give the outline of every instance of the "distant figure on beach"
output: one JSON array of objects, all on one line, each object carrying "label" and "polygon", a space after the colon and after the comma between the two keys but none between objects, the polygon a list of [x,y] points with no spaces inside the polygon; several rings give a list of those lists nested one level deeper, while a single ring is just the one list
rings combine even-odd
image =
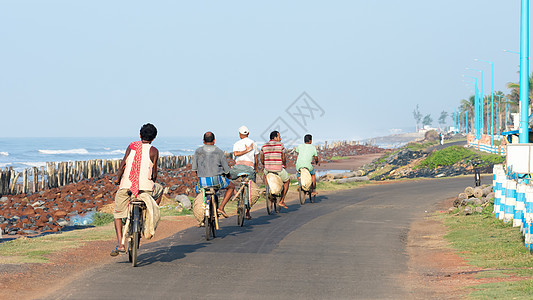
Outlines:
[{"label": "distant figure on beach", "polygon": [[281,134],[277,131],[272,131],[270,134],[270,141],[266,143],[262,146],[260,156],[261,162],[264,167],[264,181],[266,184],[266,175],[269,173],[274,173],[279,175],[284,184],[284,188],[282,194],[279,204],[279,206],[288,209],[284,202],[287,193],[289,188],[290,179],[289,175],[285,169],[286,164],[286,160],[285,149],[283,143],[281,143]]},{"label": "distant figure on beach", "polygon": [[316,149],[316,147],[312,145],[312,134],[308,134],[304,136],[304,144],[300,144],[295,150],[298,155],[296,162],[297,177],[301,176],[300,175],[300,169],[304,168],[308,169],[312,179],[311,191],[311,195],[315,196],[317,194],[316,189],[316,174],[315,170],[312,165],[313,160],[317,165],[320,165]]},{"label": "distant figure on beach", "polygon": [[119,189],[116,194],[115,199],[114,221],[117,238],[118,246],[111,252],[111,256],[116,256],[120,253],[125,252],[125,248],[122,244],[122,219],[127,217],[130,196],[128,192],[130,191],[133,196],[137,197],[140,192],[150,192],[152,197],[158,205],[160,203],[163,190],[162,186],[156,182],[157,176],[157,167],[159,152],[156,148],[151,145],[152,141],[156,138],[157,130],[154,125],[147,123],[141,127],[140,132],[141,141],[132,142],[127,148],[125,154],[118,171],[116,184],[119,184]]},{"label": "distant figure on beach", "polygon": [[[199,192],[201,188],[214,187],[218,189],[226,189],[225,195],[222,203],[227,203],[234,192],[234,184],[228,179],[229,175],[230,169],[223,151],[216,146],[215,145],[215,135],[211,132],[206,132],[203,137],[203,141],[204,145],[196,149],[192,161],[192,175],[198,177],[198,183],[196,188],[196,192]],[[227,219],[228,215],[224,211],[219,208],[217,211]]]},{"label": "distant figure on beach", "polygon": [[[249,131],[246,126],[242,126],[238,129],[240,140],[235,143],[233,147],[233,153],[236,165],[230,169],[231,180],[237,179],[238,175],[242,173],[247,173],[252,181],[256,182],[256,175],[258,159],[259,150],[256,144],[253,140],[249,138]],[[223,212],[227,201],[223,201],[219,208]],[[251,219],[249,208],[246,213],[246,218]]]}]

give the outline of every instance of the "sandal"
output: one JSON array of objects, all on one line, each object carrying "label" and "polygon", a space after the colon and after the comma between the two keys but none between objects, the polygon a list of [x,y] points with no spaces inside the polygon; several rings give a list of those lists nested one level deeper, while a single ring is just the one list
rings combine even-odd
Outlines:
[{"label": "sandal", "polygon": [[245,217],[247,220],[251,220],[252,218],[253,217],[249,215]]},{"label": "sandal", "polygon": [[117,247],[111,251],[110,256],[117,256],[121,253],[125,253],[126,251],[122,249],[119,249],[117,245]]},{"label": "sandal", "polygon": [[229,217],[225,212],[225,211],[218,209],[217,208],[217,212],[226,218],[230,218]]},{"label": "sandal", "polygon": [[289,208],[283,203],[278,203],[279,206],[284,208],[287,209]]}]

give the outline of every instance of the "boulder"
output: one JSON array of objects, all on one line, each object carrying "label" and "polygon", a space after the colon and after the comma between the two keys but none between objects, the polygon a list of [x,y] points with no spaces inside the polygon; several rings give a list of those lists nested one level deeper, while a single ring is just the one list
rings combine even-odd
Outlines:
[{"label": "boulder", "polygon": [[466,215],[470,215],[474,212],[473,211],[472,207],[468,206],[466,206],[464,210],[464,214]]},{"label": "boulder", "polygon": [[180,203],[183,208],[186,209],[190,210],[192,206],[189,197],[186,195],[183,194],[175,196],[175,200],[176,202]]}]

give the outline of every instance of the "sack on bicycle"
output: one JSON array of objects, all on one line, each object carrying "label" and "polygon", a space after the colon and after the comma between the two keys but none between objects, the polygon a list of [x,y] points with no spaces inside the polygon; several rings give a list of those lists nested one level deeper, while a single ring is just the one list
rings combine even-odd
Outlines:
[{"label": "sack on bicycle", "polygon": [[199,224],[203,222],[205,214],[206,206],[205,204],[203,191],[201,190],[193,201],[193,205],[192,207],[193,211],[193,215],[194,215]]},{"label": "sack on bicycle", "polygon": [[255,182],[251,181],[250,182],[249,187],[250,199],[249,204],[251,208],[255,203],[256,203],[259,198],[260,194],[260,189],[258,185]]},{"label": "sack on bicycle", "polygon": [[308,169],[306,168],[302,168],[299,170],[300,174],[300,181],[303,191],[309,191],[310,188],[312,184],[312,178],[310,173]]},{"label": "sack on bicycle", "polygon": [[146,203],[146,208],[143,215],[144,223],[143,237],[147,239],[151,239],[154,235],[157,227],[160,220],[160,208],[152,197],[149,193],[141,193],[136,197]]},{"label": "sack on bicycle", "polygon": [[276,174],[272,173],[267,173],[266,177],[270,191],[271,194],[276,195],[280,195],[283,189],[283,181],[282,181],[280,176]]}]

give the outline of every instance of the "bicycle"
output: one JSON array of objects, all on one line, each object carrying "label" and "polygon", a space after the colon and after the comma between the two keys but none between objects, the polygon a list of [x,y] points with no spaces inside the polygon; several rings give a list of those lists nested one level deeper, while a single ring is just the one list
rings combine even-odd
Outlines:
[{"label": "bicycle", "polygon": [[[310,203],[314,203],[314,202],[316,195],[312,195],[312,187],[311,187],[306,190],[304,190],[302,185],[301,182],[301,176],[298,176],[298,182],[299,188],[298,186],[300,204],[304,206],[307,196],[309,196],[309,199]],[[298,173],[300,173],[299,171],[298,169]]]},{"label": "bicycle", "polygon": [[238,173],[236,181],[240,182],[239,188],[231,200],[238,199],[237,206],[237,222],[238,226],[243,226],[246,213],[250,208],[250,181],[248,173]]},{"label": "bicycle", "polygon": [[[271,194],[270,189],[268,182],[265,175],[265,179],[266,197],[266,204],[267,214],[269,215],[273,213],[273,212],[278,213],[279,213],[280,209],[279,202],[279,195]],[[283,192],[283,188],[280,194],[280,196]]]},{"label": "bicycle", "polygon": [[128,243],[127,252],[128,254],[129,262],[131,262],[133,267],[136,267],[138,262],[138,251],[140,244],[140,240],[144,225],[143,212],[146,208],[144,201],[138,199],[132,196],[131,190],[127,192],[130,197],[128,208],[128,215],[125,223],[123,227],[122,245],[125,247],[126,240]]},{"label": "bicycle", "polygon": [[218,207],[218,201],[217,190],[212,187],[208,188],[204,188],[203,190],[206,207],[204,219],[205,235],[206,241],[208,241],[212,238],[216,238],[216,232],[219,228],[218,219],[218,215],[217,211]]}]

